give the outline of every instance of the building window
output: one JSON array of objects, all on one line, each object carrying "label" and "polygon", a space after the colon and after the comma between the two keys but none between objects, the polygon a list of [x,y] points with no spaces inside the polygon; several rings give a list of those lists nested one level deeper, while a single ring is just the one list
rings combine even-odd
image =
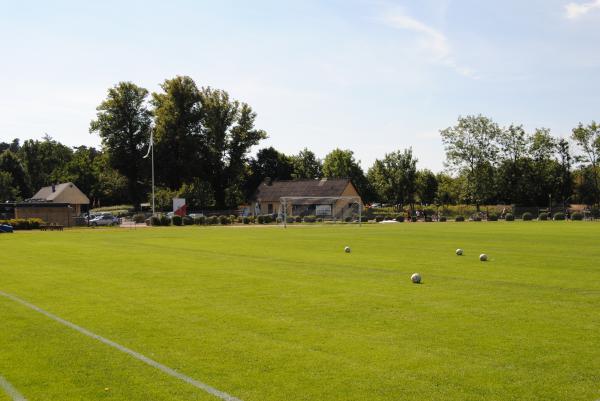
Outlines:
[{"label": "building window", "polygon": [[269,203],[271,204],[268,204],[268,214],[273,214],[273,204]]}]

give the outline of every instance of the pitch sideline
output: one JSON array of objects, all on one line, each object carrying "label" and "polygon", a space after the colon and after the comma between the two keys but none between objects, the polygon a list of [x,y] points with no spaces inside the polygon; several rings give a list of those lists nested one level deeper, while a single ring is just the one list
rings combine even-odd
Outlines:
[{"label": "pitch sideline", "polygon": [[27,401],[25,397],[9,382],[4,377],[0,375],[0,388],[4,390],[9,396],[13,401]]},{"label": "pitch sideline", "polygon": [[[73,329],[80,333],[97,340],[107,345],[131,356],[171,376],[181,380],[193,386],[225,401],[243,401],[209,385],[192,378],[135,351],[90,331],[69,321],[61,318],[18,297],[4,292],[0,290],[0,295],[6,298],[16,302],[45,316],[55,321]],[[15,398],[13,395],[13,401],[27,401],[23,398]],[[0,387],[7,389],[2,381],[0,375]],[[6,382],[10,388],[16,392],[10,383]],[[20,396],[17,392],[16,395]]]}]

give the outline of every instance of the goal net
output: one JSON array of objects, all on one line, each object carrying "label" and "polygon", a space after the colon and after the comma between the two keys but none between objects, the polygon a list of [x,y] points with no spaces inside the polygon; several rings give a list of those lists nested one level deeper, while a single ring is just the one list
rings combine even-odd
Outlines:
[{"label": "goal net", "polygon": [[360,223],[362,215],[362,200],[357,196],[319,197],[304,197],[280,197],[279,214],[284,225],[294,222],[309,221],[354,222]]}]

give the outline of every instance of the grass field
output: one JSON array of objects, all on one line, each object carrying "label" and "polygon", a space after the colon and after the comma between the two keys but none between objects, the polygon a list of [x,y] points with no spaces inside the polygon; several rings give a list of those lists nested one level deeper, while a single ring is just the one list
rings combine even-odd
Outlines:
[{"label": "grass field", "polygon": [[[130,230],[126,229],[71,230],[62,232],[23,232],[0,236],[0,291],[19,298],[244,401],[451,400],[600,400],[600,224],[585,222],[500,222],[294,227],[179,227]],[[5,296],[0,296],[0,374],[28,400],[219,400],[205,392],[60,323]],[[410,274],[421,272],[423,285],[410,284]],[[488,253],[490,262],[478,262],[479,253]],[[466,252],[461,258],[453,253],[458,246]],[[0,388],[0,401],[11,400]],[[350,245],[353,253],[344,254],[343,246]]]}]

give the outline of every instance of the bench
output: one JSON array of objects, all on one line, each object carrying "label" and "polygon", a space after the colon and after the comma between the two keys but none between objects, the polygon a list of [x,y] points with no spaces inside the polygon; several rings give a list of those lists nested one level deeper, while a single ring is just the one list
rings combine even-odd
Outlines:
[{"label": "bench", "polygon": [[49,230],[52,231],[56,230],[59,231],[63,231],[64,226],[60,225],[41,225],[40,228],[41,231],[45,231]]}]

